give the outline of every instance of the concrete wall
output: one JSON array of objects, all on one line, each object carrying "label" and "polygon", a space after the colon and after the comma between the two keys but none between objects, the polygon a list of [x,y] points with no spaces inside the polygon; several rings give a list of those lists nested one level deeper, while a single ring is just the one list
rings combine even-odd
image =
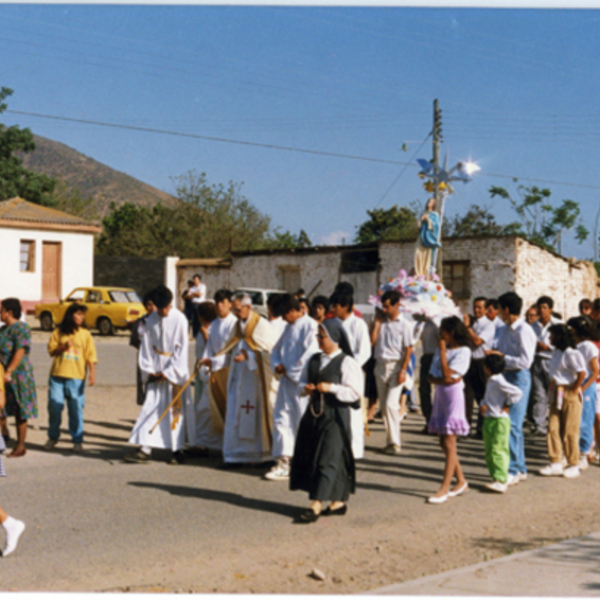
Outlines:
[{"label": "concrete wall", "polygon": [[594,299],[600,295],[596,273],[593,263],[586,261],[572,261],[546,251],[522,239],[516,239],[517,262],[515,291],[524,298],[524,306],[528,307],[535,302],[540,296],[545,295],[552,297],[555,303],[554,310],[562,314],[564,318],[578,315],[578,303],[583,298]]},{"label": "concrete wall", "polygon": [[105,286],[129,287],[135,289],[140,297],[155,287],[165,282],[165,259],[130,257],[96,256],[94,268],[94,285]]},{"label": "concrete wall", "polygon": [[[93,285],[94,253],[94,239],[93,234],[30,229],[0,228],[0,298],[16,297],[30,305],[42,300],[42,242],[62,242],[61,261],[61,297],[65,297],[75,287]],[[35,263],[33,272],[20,272],[20,243],[21,239],[35,241]]]}]

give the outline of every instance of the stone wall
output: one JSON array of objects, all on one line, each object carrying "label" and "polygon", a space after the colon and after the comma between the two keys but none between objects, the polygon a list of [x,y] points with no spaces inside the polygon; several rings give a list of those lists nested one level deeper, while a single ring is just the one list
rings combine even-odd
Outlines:
[{"label": "stone wall", "polygon": [[594,299],[600,295],[600,290],[594,264],[587,261],[575,261],[547,251],[518,237],[516,241],[517,262],[515,291],[524,298],[525,307],[530,307],[541,295],[547,295],[553,298],[555,303],[554,310],[562,314],[564,318],[578,315],[578,303],[583,298]]},{"label": "stone wall", "polygon": [[183,293],[187,288],[187,281],[192,279],[194,274],[197,273],[201,276],[203,282],[207,287],[207,292],[208,298],[212,298],[217,290],[224,288],[231,289],[231,274],[230,263],[225,260],[221,266],[215,266],[214,261],[210,261],[211,264],[207,265],[208,261],[191,259],[189,260],[180,260],[177,264],[177,293],[178,303],[177,305],[182,311],[184,304],[181,298]]}]

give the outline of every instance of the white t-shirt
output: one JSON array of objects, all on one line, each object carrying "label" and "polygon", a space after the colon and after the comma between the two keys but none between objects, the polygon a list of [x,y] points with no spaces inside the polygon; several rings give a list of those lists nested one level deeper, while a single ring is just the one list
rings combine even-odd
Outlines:
[{"label": "white t-shirt", "polygon": [[[464,346],[452,349],[446,349],[446,353],[448,366],[455,373],[451,376],[454,380],[465,375],[469,368],[472,354],[470,349]],[[442,378],[441,363],[439,349],[438,347],[435,352],[429,373],[434,377],[438,378]]]},{"label": "white t-shirt", "polygon": [[554,380],[557,385],[569,385],[576,381],[579,372],[586,372],[586,365],[582,354],[577,349],[567,348],[564,352],[557,349],[554,350],[549,364],[549,373],[551,380]]},{"label": "white t-shirt", "polygon": [[200,293],[200,296],[193,296],[191,299],[193,303],[198,304],[206,301],[206,297],[207,291],[206,284],[201,283],[197,286],[193,286],[189,289],[189,293],[192,294],[198,292]]},{"label": "white t-shirt", "polygon": [[577,350],[582,354],[585,363],[586,375],[585,379],[587,380],[592,373],[590,366],[590,361],[594,358],[598,359],[599,354],[600,352],[597,346],[592,342],[587,340],[580,342],[577,346]]}]

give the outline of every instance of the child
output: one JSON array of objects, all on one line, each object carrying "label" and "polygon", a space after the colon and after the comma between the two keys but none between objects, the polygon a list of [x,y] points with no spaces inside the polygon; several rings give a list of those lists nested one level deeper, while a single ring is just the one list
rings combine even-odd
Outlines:
[{"label": "child", "polygon": [[596,398],[596,382],[599,372],[598,358],[599,354],[598,348],[591,339],[596,335],[591,320],[587,317],[581,316],[569,319],[567,324],[570,329],[578,351],[582,354],[585,364],[586,376],[581,389],[583,396],[579,446],[580,452],[580,459],[579,466],[580,470],[588,469],[588,459],[592,453]]},{"label": "child", "polygon": [[[546,476],[557,476],[562,475],[567,478],[574,478],[580,475],[579,464],[580,457],[579,440],[582,406],[582,397],[581,386],[586,375],[586,368],[583,356],[575,347],[575,343],[568,327],[562,323],[550,326],[550,342],[554,349],[549,365],[550,383],[548,393],[550,411],[547,441],[550,464],[540,470],[540,474]],[[563,395],[562,407],[558,405],[557,389],[562,387]],[[564,469],[561,461],[563,450],[569,467]]]},{"label": "child", "polygon": [[[2,557],[6,557],[16,549],[19,538],[25,529],[25,524],[21,521],[14,518],[9,515],[0,506],[0,523],[4,529],[6,534],[5,545],[2,553]],[[4,382],[4,369],[0,363],[0,410],[4,407],[5,403]],[[0,477],[4,477],[5,473],[2,460],[2,453],[6,450],[3,437],[0,435]]]},{"label": "child", "polygon": [[72,438],[74,452],[82,452],[83,432],[84,427],[83,416],[86,371],[89,369],[89,386],[95,385],[95,365],[97,361],[96,350],[90,332],[83,327],[87,307],[74,302],[68,308],[61,324],[53,333],[48,345],[48,353],[53,357],[48,392],[49,438],[44,446],[44,450],[52,450],[58,443],[62,413],[66,399],[69,416],[69,430]]},{"label": "child", "polygon": [[508,471],[510,459],[509,441],[510,427],[509,406],[519,401],[522,396],[522,391],[516,386],[506,381],[502,374],[505,368],[505,358],[496,354],[490,354],[484,358],[483,366],[487,381],[484,397],[481,404],[480,411],[483,417],[483,437],[486,463],[493,481],[486,484],[486,488],[492,491],[503,493],[508,489]]},{"label": "child", "polygon": [[[458,458],[456,446],[456,436],[466,436],[469,432],[469,426],[465,417],[465,403],[463,377],[470,367],[471,351],[468,346],[470,338],[463,321],[454,315],[441,320],[438,348],[435,352],[430,371],[429,382],[436,386],[432,411],[428,427],[429,433],[440,435],[440,443],[446,458],[444,477],[441,487],[435,495],[428,498],[430,504],[441,504],[449,498],[460,495],[468,489],[468,484],[464,477]],[[455,474],[457,483],[454,489],[450,491],[450,485]]]}]

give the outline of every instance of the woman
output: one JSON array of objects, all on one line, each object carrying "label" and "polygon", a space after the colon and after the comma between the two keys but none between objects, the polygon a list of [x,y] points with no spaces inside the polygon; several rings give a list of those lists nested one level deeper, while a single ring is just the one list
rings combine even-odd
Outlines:
[{"label": "woman", "polygon": [[[430,370],[429,383],[436,385],[432,412],[428,427],[429,433],[439,434],[440,444],[445,456],[445,468],[443,481],[436,494],[428,498],[430,504],[441,504],[449,498],[461,495],[469,488],[461,468],[457,453],[456,436],[466,436],[469,432],[469,426],[465,417],[465,403],[463,378],[469,369],[471,358],[470,337],[462,320],[455,316],[442,319],[439,332],[440,339],[438,347],[435,352]],[[456,486],[451,490],[449,489],[454,475],[457,481]]]},{"label": "woman", "polygon": [[319,325],[324,321],[329,310],[329,301],[327,297],[323,296],[316,296],[312,301],[312,307],[310,315]]},{"label": "woman", "polygon": [[85,315],[87,306],[73,302],[68,308],[59,327],[55,329],[48,344],[48,353],[53,358],[48,387],[48,414],[49,418],[48,439],[44,446],[44,450],[51,450],[57,445],[60,435],[60,427],[63,409],[66,400],[69,419],[69,430],[73,443],[73,452],[83,453],[83,442],[84,426],[83,411],[85,404],[85,379],[89,372],[89,386],[95,385],[97,356],[95,346],[90,332],[84,327]]},{"label": "woman", "polygon": [[[5,531],[5,545],[2,553],[2,557],[6,557],[15,550],[20,536],[23,532],[25,528],[25,523],[12,517],[0,507],[0,523]],[[0,363],[0,409],[4,407],[5,403],[4,370]],[[3,437],[0,437],[0,477],[6,476],[2,461],[2,454],[5,449]]]},{"label": "woman", "polygon": [[0,304],[0,318],[6,325],[0,331],[0,362],[4,368],[4,378],[6,397],[6,405],[1,417],[14,416],[16,420],[17,436],[16,446],[8,457],[23,457],[26,453],[25,443],[28,419],[38,417],[36,390],[33,374],[33,368],[28,357],[31,346],[31,331],[29,326],[21,321],[22,310],[20,301],[15,298],[6,298]]},{"label": "woman", "polygon": [[[327,319],[319,325],[317,337],[321,352],[313,355],[305,368],[300,381],[300,387],[310,398],[308,406],[300,423],[290,472],[290,489],[307,491],[312,502],[311,507],[300,514],[298,518],[299,522],[308,523],[315,522],[321,514],[330,516],[346,514],[349,495],[355,491],[355,467],[351,444],[350,410],[359,410],[362,384],[361,370],[358,362],[354,359],[342,324],[336,319]],[[324,501],[332,501],[327,509],[321,510]]]},{"label": "woman", "polygon": [[415,255],[414,263],[415,275],[429,276],[430,268],[432,264],[432,250],[441,246],[439,242],[440,218],[438,214],[435,210],[436,201],[434,197],[430,197],[426,204],[425,211],[421,217],[419,233]]}]

